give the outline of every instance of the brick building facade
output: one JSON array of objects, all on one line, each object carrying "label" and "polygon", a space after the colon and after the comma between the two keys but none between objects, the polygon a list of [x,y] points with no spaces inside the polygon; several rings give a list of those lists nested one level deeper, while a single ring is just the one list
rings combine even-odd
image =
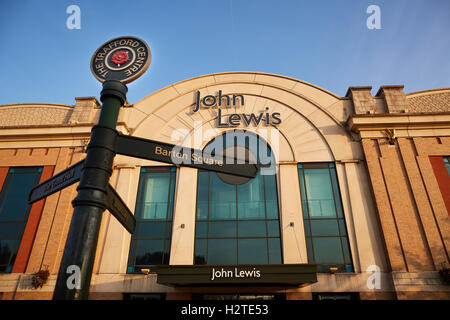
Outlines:
[{"label": "brick building facade", "polygon": [[[273,150],[277,145],[274,196],[269,199],[268,178],[264,178],[263,202],[266,214],[264,219],[254,219],[253,229],[263,220],[267,226],[277,224],[276,232],[265,229],[265,236],[251,236],[255,244],[260,240],[268,243],[268,261],[279,261],[278,265],[318,264],[317,280],[294,285],[274,283],[222,285],[213,283],[183,286],[158,282],[158,267],[149,262],[150,274],[139,273],[139,245],[145,242],[154,246],[157,240],[144,240],[131,235],[106,211],[103,216],[90,293],[90,299],[119,299],[149,295],[171,299],[208,298],[204,295],[262,295],[292,299],[311,299],[340,296],[363,299],[450,299],[450,288],[437,271],[449,266],[450,228],[450,87],[404,94],[402,86],[382,86],[374,97],[370,87],[350,87],[343,98],[306,82],[282,76],[250,72],[231,72],[206,75],[173,84],[121,109],[117,129],[120,133],[171,143],[194,140],[197,126],[218,136],[232,129],[243,129],[263,138]],[[6,205],[16,168],[38,168],[38,181],[43,181],[84,158],[92,126],[98,121],[100,105],[95,97],[76,98],[75,106],[41,103],[0,105],[0,206]],[[71,201],[76,193],[76,184],[33,204],[27,209],[22,231],[9,238],[4,230],[11,226],[0,210],[0,223],[4,223],[0,239],[11,254],[2,253],[4,268],[0,274],[0,299],[51,299],[72,215]],[[111,183],[134,213],[153,204],[141,182],[164,171],[173,185],[169,188],[171,211],[165,219],[170,229],[164,246],[167,257],[166,266],[217,266],[212,262],[199,262],[201,242],[208,245],[205,261],[213,260],[214,239],[209,232],[204,238],[198,233],[202,224],[219,225],[216,220],[201,221],[201,178],[216,179],[193,168],[167,166],[160,163],[116,155]],[[224,94],[242,95],[246,100],[240,106],[222,109],[222,114],[276,112],[282,121],[276,126],[240,125],[231,127],[217,127],[217,109],[204,107],[194,113],[195,94],[217,96],[219,90]],[[38,290],[31,289],[31,275],[47,265],[51,273],[50,281]],[[324,181],[323,170],[330,173],[330,192],[318,188],[314,181]],[[238,235],[225,239],[237,244],[238,252],[245,241]],[[333,200],[333,220],[326,209],[328,200]],[[343,261],[329,259],[337,250],[343,254]],[[219,196],[213,203],[209,195],[208,206],[223,205]],[[376,275],[380,285],[371,288],[368,282]],[[199,147],[204,148],[212,137],[204,136]],[[238,219],[231,222],[238,226],[245,223]],[[273,252],[278,252],[280,261],[272,257]],[[339,267],[336,273],[330,269],[334,264]],[[256,200],[248,199],[249,206],[255,205]],[[335,222],[339,232],[331,233]],[[269,206],[275,215],[269,219]],[[260,129],[274,130],[270,134]],[[242,205],[235,199],[237,209]],[[230,265],[240,265],[233,260]],[[271,249],[274,243],[279,249]]]}]

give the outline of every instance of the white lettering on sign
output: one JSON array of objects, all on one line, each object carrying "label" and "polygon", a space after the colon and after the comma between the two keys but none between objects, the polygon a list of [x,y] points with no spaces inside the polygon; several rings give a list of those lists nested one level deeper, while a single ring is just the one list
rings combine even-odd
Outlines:
[{"label": "white lettering on sign", "polygon": [[[209,157],[193,153],[190,156],[186,153],[181,152],[182,147],[176,146],[173,150],[169,150],[164,148],[160,146],[155,146],[155,154],[170,157],[175,164],[180,164],[184,161],[189,163],[200,164],[205,164],[212,165],[223,166],[223,162],[222,160]],[[187,152],[191,152],[188,149]],[[190,160],[192,162],[189,162],[189,158]]]},{"label": "white lettering on sign", "polygon": [[211,280],[212,281],[216,280],[214,279],[223,278],[260,278],[261,276],[261,271],[255,268],[252,269],[252,270],[235,268],[231,270],[227,270],[223,268],[222,267],[219,271],[212,267]]}]

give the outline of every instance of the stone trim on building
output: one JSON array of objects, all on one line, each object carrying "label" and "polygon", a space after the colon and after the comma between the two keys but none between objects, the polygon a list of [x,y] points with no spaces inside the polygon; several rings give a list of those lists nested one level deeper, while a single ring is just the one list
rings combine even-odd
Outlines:
[{"label": "stone trim on building", "polygon": [[[121,109],[117,129],[124,134],[172,143],[173,132],[180,129],[193,139],[195,121],[200,121],[202,130],[215,129],[218,135],[229,129],[213,126],[218,113],[206,109],[192,113],[193,95],[197,90],[203,95],[215,95],[220,89],[225,94],[243,94],[247,99],[239,113],[252,113],[266,106],[282,115],[283,122],[278,127],[280,142],[278,185],[281,233],[284,263],[308,263],[301,209],[301,198],[296,166],[302,162],[335,162],[354,267],[354,273],[318,274],[318,282],[304,287],[220,287],[221,292],[276,292],[285,294],[288,299],[311,299],[315,292],[359,292],[361,299],[450,299],[450,288],[438,277],[441,264],[449,264],[450,232],[449,212],[443,179],[450,178],[442,175],[437,178],[434,161],[450,154],[450,88],[428,90],[404,94],[402,85],[382,86],[374,97],[370,86],[350,87],[344,98],[301,80],[272,74],[252,72],[228,72],[205,75],[172,84],[153,93],[134,104]],[[0,181],[5,168],[12,166],[43,166],[57,173],[84,158],[92,126],[98,121],[100,104],[95,97],[76,97],[74,105],[27,103],[0,106]],[[20,262],[11,274],[0,274],[1,299],[51,299],[72,215],[71,201],[76,193],[76,184],[43,199],[39,219],[34,215],[30,224],[39,223],[33,236],[26,237],[28,258]],[[125,273],[131,237],[106,210],[102,221],[91,286],[91,299],[122,299],[125,293],[150,292],[166,293],[166,299],[189,299],[196,293],[217,292],[218,288],[200,287],[183,288],[164,286],[157,283],[155,274],[141,275]],[[184,224],[183,232],[173,232],[170,264],[192,264],[195,232],[196,169],[178,168],[175,194],[174,225]],[[116,155],[111,183],[132,211],[135,207],[140,166],[162,165],[156,162]],[[30,288],[31,275],[44,265],[50,266],[51,279],[39,292]],[[375,265],[380,268],[381,288],[369,289],[367,282],[372,273],[366,270]],[[190,184],[191,189],[186,193],[179,184]],[[250,126],[245,129],[258,134],[258,128]],[[230,108],[223,113],[227,115],[237,110]],[[202,147],[209,141],[205,139],[198,147]]]}]

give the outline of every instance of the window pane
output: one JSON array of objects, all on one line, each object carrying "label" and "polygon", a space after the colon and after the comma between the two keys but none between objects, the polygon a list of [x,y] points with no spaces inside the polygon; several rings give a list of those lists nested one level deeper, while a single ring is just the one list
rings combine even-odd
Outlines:
[{"label": "window pane", "polygon": [[309,213],[308,201],[307,201],[302,198],[302,205],[303,217],[305,218],[309,218],[308,211]]},{"label": "window pane", "polygon": [[278,238],[270,238],[268,239],[269,251],[269,263],[272,264],[282,264],[281,252],[281,248],[280,239]]},{"label": "window pane", "polygon": [[168,207],[169,197],[170,176],[170,172],[149,172],[144,175],[144,185],[143,208],[142,212],[141,219],[150,219],[154,220],[161,219],[166,219]]},{"label": "window pane", "polygon": [[137,245],[136,256],[136,265],[148,265],[161,264],[163,260],[164,248],[164,240],[140,240]]},{"label": "window pane", "polygon": [[339,236],[339,232],[337,220],[310,220],[311,224],[311,228],[312,236]]},{"label": "window pane", "polygon": [[269,221],[267,222],[268,232],[268,236],[271,237],[278,237],[280,236],[280,232],[279,221],[277,220],[275,221]]},{"label": "window pane", "polygon": [[240,201],[238,203],[238,207],[239,219],[265,219],[265,205],[264,200],[260,200],[262,201],[250,201],[246,202]]},{"label": "window pane", "polygon": [[198,198],[196,199],[203,201],[208,201],[208,192],[209,184],[208,186],[209,180],[209,172],[207,171],[203,171],[199,170],[198,173],[198,187],[197,185]]},{"label": "window pane", "polygon": [[15,240],[0,240],[0,265],[8,265],[10,262],[11,256],[14,251],[15,253],[15,247],[14,249],[15,244]]},{"label": "window pane", "polygon": [[274,174],[272,175],[265,175],[263,176],[265,185],[266,207],[267,219],[277,219],[279,218],[278,211],[278,198],[276,182],[276,175]]},{"label": "window pane", "polygon": [[210,222],[209,225],[209,235],[208,233],[209,238],[220,237],[236,237],[236,222]]},{"label": "window pane", "polygon": [[224,182],[215,174],[211,174],[210,189],[210,220],[223,220],[236,219],[236,186]]},{"label": "window pane", "polygon": [[[305,190],[305,183],[304,174],[304,170],[302,169],[299,169],[299,180],[300,185],[301,197],[302,205],[303,217],[305,218],[309,218],[309,216],[308,211],[309,213],[308,205],[308,201]],[[299,168],[302,166],[300,165],[299,165]]]},{"label": "window pane", "polygon": [[314,253],[315,257],[315,262],[319,264],[344,264],[340,238],[338,237],[328,237],[326,238],[313,238]]},{"label": "window pane", "polygon": [[165,245],[163,253],[163,259],[162,264],[168,265],[169,264],[170,256],[170,251],[171,241],[170,239],[166,239],[165,241]]},{"label": "window pane", "polygon": [[[168,211],[167,213],[168,219],[172,220],[173,208],[174,204],[175,186],[175,182],[174,184],[175,178],[175,172],[172,170],[170,174],[170,179],[169,198]],[[171,169],[176,169],[174,168],[173,168]]]},{"label": "window pane", "polygon": [[239,246],[238,250],[239,254],[238,260],[240,264],[268,264],[267,239],[238,239]]},{"label": "window pane", "polygon": [[207,264],[237,264],[237,239],[210,239],[208,242],[208,255]]},{"label": "window pane", "polygon": [[279,200],[278,199],[277,192],[276,179],[276,175],[264,175],[265,188],[266,194],[266,200],[275,201]]},{"label": "window pane", "polygon": [[200,220],[204,220],[208,219],[208,201],[197,201],[197,219]]},{"label": "window pane", "polygon": [[310,263],[316,263],[314,256],[312,245],[312,239],[310,237],[306,237],[306,241],[307,251],[308,256],[307,256],[309,264]]},{"label": "window pane", "polygon": [[15,168],[9,172],[5,180],[0,196],[0,221],[21,220],[26,220],[31,206],[27,204],[28,195],[32,188],[38,181],[41,174],[38,170],[40,168]]},{"label": "window pane", "polygon": [[133,272],[134,267],[135,263],[136,253],[136,246],[138,241],[133,238],[132,239],[130,247],[130,250],[128,258],[128,265],[127,272]]},{"label": "window pane", "polygon": [[163,239],[165,234],[165,227],[166,223],[164,222],[141,222],[139,225],[139,231],[138,236],[140,239],[145,238],[154,239],[156,238]]},{"label": "window pane", "polygon": [[172,229],[173,225],[171,221],[167,221],[169,222],[166,222],[165,229],[165,239],[171,239]]},{"label": "window pane", "polygon": [[332,185],[335,196],[336,205],[337,213],[339,218],[343,218],[342,203],[341,204],[340,192],[339,187],[337,181],[336,171],[334,168],[330,169],[330,170]]},{"label": "window pane", "polygon": [[444,157],[444,159],[443,157],[444,161],[448,174],[450,175],[450,162],[448,157]]},{"label": "window pane", "polygon": [[199,220],[203,220],[208,219],[208,201],[209,179],[209,172],[203,171],[198,171],[198,175],[197,196],[197,219]]},{"label": "window pane", "polygon": [[148,203],[153,202],[157,203],[160,202],[168,202],[168,195],[170,180],[170,172],[149,172],[145,175],[146,183],[146,187],[144,191],[145,193],[144,202]]},{"label": "window pane", "polygon": [[310,220],[306,220],[305,218],[304,222],[305,236],[310,237],[311,235],[310,224]]},{"label": "window pane", "polygon": [[194,264],[206,264],[207,250],[206,252],[207,240],[196,240],[195,243],[195,247]]},{"label": "window pane", "polygon": [[259,173],[255,178],[251,180],[244,184],[237,186],[238,196],[238,219],[265,219],[265,210],[264,191],[263,178]]},{"label": "window pane", "polygon": [[167,212],[168,206],[167,202],[164,203],[162,202],[158,203],[144,203],[141,219],[158,220],[165,220]]},{"label": "window pane", "polygon": [[329,169],[304,169],[305,175],[306,194],[309,207],[309,214],[311,218],[330,217],[335,217],[336,215],[333,193],[330,180]]},{"label": "window pane", "polygon": [[0,239],[7,239],[14,240],[21,237],[25,223],[23,222],[0,222]]},{"label": "window pane", "polygon": [[266,200],[267,219],[278,219],[278,202],[275,200]]},{"label": "window pane", "polygon": [[266,237],[266,222],[264,221],[240,221],[238,224],[238,236],[241,237]]},{"label": "window pane", "polygon": [[352,264],[352,263],[349,250],[349,245],[348,241],[346,237],[341,237],[341,244],[343,248],[343,251],[345,264]]},{"label": "window pane", "polygon": [[196,225],[196,238],[206,238],[207,236],[207,234],[208,222],[197,222]]},{"label": "window pane", "polygon": [[345,221],[343,219],[339,219],[339,227],[341,235],[341,236],[345,236],[347,235]]}]

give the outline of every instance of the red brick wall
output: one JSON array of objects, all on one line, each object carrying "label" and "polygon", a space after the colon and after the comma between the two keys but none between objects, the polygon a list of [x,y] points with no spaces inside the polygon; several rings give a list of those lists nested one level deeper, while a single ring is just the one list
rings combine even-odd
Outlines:
[{"label": "red brick wall", "polygon": [[386,139],[363,139],[362,143],[376,202],[380,222],[386,246],[389,261],[392,271],[420,272],[425,271],[435,271],[439,269],[442,263],[449,263],[447,250],[450,246],[450,222],[448,213],[450,206],[450,181],[442,157],[450,151],[450,138],[444,136],[438,140],[433,137],[419,137],[417,138],[397,138],[395,145],[390,145]]}]

